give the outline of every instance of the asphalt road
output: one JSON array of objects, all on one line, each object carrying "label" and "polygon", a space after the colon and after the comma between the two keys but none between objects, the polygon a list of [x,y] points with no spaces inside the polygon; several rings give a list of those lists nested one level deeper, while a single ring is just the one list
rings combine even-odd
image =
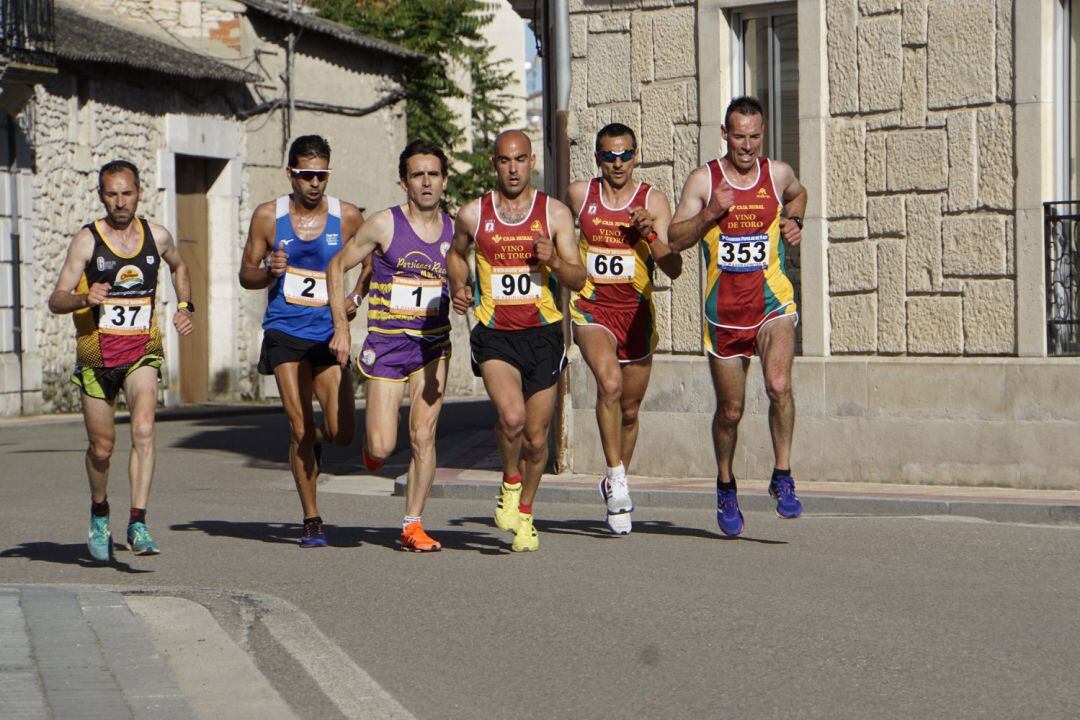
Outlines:
[{"label": "asphalt road", "polygon": [[[425,525],[447,548],[434,556],[397,552],[402,499],[324,492],[319,503],[334,547],[311,551],[298,550],[300,510],[285,464],[286,423],[280,414],[160,422],[158,464],[148,521],[164,552],[149,559],[119,551],[113,567],[92,566],[85,551],[87,495],[83,466],[84,433],[77,423],[0,428],[0,582],[92,584],[136,588],[175,588],[204,602],[227,629],[241,622],[217,594],[254,591],[280,597],[307,614],[317,627],[418,719],[602,717],[651,718],[742,717],[747,718],[1080,717],[1080,527],[1029,526],[942,517],[809,516],[794,522],[749,512],[745,537],[732,541],[719,537],[707,495],[700,511],[639,507],[633,536],[613,539],[603,530],[600,505],[537,504],[541,551],[522,555],[508,553],[510,537],[492,526],[492,502],[435,500],[425,514]],[[257,664],[302,717],[341,717],[277,643],[256,633],[249,644]],[[120,428],[111,495],[114,529],[122,530],[127,507],[127,427]],[[444,434],[490,427],[490,412],[483,403],[451,407],[441,428]],[[355,473],[358,443],[352,449],[328,449],[327,466],[341,473]]]}]

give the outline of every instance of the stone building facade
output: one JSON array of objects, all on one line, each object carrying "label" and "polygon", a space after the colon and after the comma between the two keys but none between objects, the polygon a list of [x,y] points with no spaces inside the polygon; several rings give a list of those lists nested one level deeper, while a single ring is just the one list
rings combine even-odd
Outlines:
[{"label": "stone building facade", "polygon": [[[788,102],[783,120],[786,139],[797,131],[797,152],[778,144],[810,193],[799,270],[802,351],[793,376],[798,405],[795,466],[807,478],[1080,488],[1080,455],[1068,438],[1080,428],[1080,402],[1056,390],[1080,374],[1076,358],[1047,357],[1046,262],[1042,204],[1071,191],[1056,181],[1058,167],[1076,154],[1059,140],[1058,111],[1076,98],[1060,85],[1062,11],[1070,0],[570,0],[573,89],[570,102],[571,179],[593,176],[592,138],[598,128],[615,119],[638,129],[642,151],[639,174],[675,200],[690,170],[723,152],[720,128],[729,98],[752,91],[751,50],[775,42],[773,105]],[[708,427],[713,404],[702,346],[702,271],[698,254],[686,253],[684,275],[657,295],[662,340],[634,462],[638,473],[707,475],[715,472]],[[571,466],[580,471],[598,471],[603,465],[593,418],[594,386],[584,362],[573,363]],[[752,370],[736,475],[765,478],[772,466],[760,372]]]},{"label": "stone building facade", "polygon": [[[46,305],[70,239],[80,225],[102,214],[96,194],[97,168],[110,159],[127,158],[140,167],[143,192],[140,213],[168,228],[183,242],[201,242],[205,248],[200,269],[206,293],[196,318],[208,331],[201,355],[185,355],[174,332],[166,333],[165,403],[179,404],[187,372],[198,366],[207,376],[200,402],[262,398],[276,389],[255,373],[266,293],[243,292],[236,279],[248,222],[255,205],[289,191],[283,168],[288,141],[299,134],[318,133],[328,137],[334,152],[334,174],[330,193],[373,211],[402,199],[396,180],[397,156],[405,142],[404,102],[398,77],[412,53],[310,15],[289,18],[285,5],[269,0],[139,0],[94,0],[84,3],[56,0],[57,66],[55,74],[38,80],[18,107],[7,108],[20,157],[18,186],[22,188],[22,285],[23,369],[21,385],[13,375],[7,327],[0,322],[0,413],[61,412],[77,408],[79,397],[68,380],[75,357],[71,317],[49,315]],[[203,225],[189,240],[182,231],[183,170],[201,172]],[[169,327],[176,296],[162,272],[159,322]],[[93,27],[116,42],[103,45],[90,41]],[[286,50],[292,35],[295,52]]]}]

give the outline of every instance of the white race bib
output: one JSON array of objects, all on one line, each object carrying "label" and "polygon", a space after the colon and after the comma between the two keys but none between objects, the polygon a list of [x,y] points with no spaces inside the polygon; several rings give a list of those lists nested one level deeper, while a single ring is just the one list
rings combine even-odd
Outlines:
[{"label": "white race bib", "polygon": [[99,332],[106,334],[119,335],[142,334],[149,332],[153,310],[150,297],[118,298],[108,298],[100,305],[99,320]]},{"label": "white race bib", "polygon": [[324,272],[303,269],[288,266],[284,276],[284,293],[287,303],[311,306],[326,306],[328,302],[328,295],[326,277]]},{"label": "white race bib", "polygon": [[515,305],[536,303],[541,297],[541,273],[526,266],[491,268],[491,295],[496,305]]},{"label": "white race bib", "polygon": [[602,248],[589,246],[586,258],[588,276],[593,284],[608,284],[632,282],[635,276],[636,264],[636,253],[630,248]]},{"label": "white race bib", "polygon": [[392,280],[390,302],[390,308],[393,313],[414,316],[437,316],[441,308],[443,282],[438,279],[428,279],[394,276]]},{"label": "white race bib", "polygon": [[718,242],[717,265],[722,271],[739,273],[764,270],[768,268],[769,256],[769,237],[766,233],[741,236],[733,236],[721,235]]}]

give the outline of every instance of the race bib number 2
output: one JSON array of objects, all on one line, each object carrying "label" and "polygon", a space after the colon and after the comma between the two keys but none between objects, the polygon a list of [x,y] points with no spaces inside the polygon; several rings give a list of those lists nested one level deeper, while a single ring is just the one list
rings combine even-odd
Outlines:
[{"label": "race bib number 2", "polygon": [[636,266],[636,256],[633,250],[626,248],[598,248],[590,247],[586,256],[588,276],[594,284],[608,284],[632,282],[635,274]]},{"label": "race bib number 2", "polygon": [[326,276],[324,272],[291,267],[286,268],[284,279],[284,294],[287,303],[311,306],[327,306],[328,298]]},{"label": "race bib number 2", "polygon": [[496,305],[513,305],[534,303],[541,298],[541,273],[526,266],[519,267],[505,267],[493,268],[491,274],[491,295]]},{"label": "race bib number 2", "polygon": [[394,276],[392,281],[390,303],[391,311],[397,314],[415,316],[437,316],[441,310],[443,284],[441,280],[414,278]]},{"label": "race bib number 2", "polygon": [[717,263],[720,270],[727,272],[734,272],[738,273],[764,270],[768,268],[769,254],[769,236],[763,233],[743,236],[733,236],[721,235],[719,241]]},{"label": "race bib number 2", "polygon": [[108,298],[100,305],[99,322],[99,331],[104,334],[122,335],[145,334],[149,332],[153,310],[150,297],[139,297],[137,298]]}]

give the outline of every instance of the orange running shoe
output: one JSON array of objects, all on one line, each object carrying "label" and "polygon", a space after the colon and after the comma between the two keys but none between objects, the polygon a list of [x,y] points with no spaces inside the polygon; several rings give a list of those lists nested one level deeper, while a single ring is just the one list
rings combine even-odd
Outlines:
[{"label": "orange running shoe", "polygon": [[414,522],[407,525],[402,531],[400,539],[400,545],[402,550],[417,552],[433,552],[441,550],[441,544],[430,537],[423,529],[421,522]]}]

